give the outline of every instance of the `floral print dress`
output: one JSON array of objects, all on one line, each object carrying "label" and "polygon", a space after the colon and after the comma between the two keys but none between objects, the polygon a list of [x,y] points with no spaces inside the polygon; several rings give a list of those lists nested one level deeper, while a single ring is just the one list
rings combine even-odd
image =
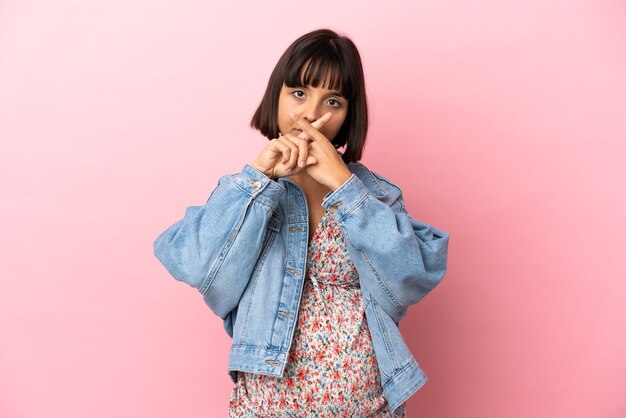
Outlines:
[{"label": "floral print dress", "polygon": [[341,230],[332,215],[326,210],[309,243],[307,258],[307,269],[297,322],[283,378],[237,371],[237,381],[231,393],[229,403],[229,417],[395,417],[406,417],[404,403],[391,415],[386,399],[382,395],[379,372],[364,311],[358,273],[350,258]]}]

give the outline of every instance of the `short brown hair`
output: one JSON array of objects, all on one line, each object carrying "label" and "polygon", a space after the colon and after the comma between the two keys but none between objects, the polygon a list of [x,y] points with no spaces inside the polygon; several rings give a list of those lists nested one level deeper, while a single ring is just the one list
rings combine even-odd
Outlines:
[{"label": "short brown hair", "polygon": [[354,43],[347,36],[341,36],[329,29],[318,29],[303,35],[294,41],[286,50],[277,63],[271,75],[263,98],[252,118],[250,126],[258,130],[270,140],[277,137],[279,133],[277,118],[278,99],[283,83],[290,87],[319,86],[325,76],[329,74],[329,89],[338,90],[348,101],[348,109],[345,121],[332,142],[336,149],[346,145],[342,158],[345,163],[360,161],[368,128],[368,111],[363,70],[360,55]]}]

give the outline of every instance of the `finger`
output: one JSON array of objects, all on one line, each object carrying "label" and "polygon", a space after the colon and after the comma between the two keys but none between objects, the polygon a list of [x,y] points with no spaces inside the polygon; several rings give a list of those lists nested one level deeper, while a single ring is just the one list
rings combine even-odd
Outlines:
[{"label": "finger", "polygon": [[289,146],[283,142],[280,138],[276,138],[272,140],[273,145],[274,145],[280,154],[282,154],[280,161],[282,163],[287,160],[289,156],[290,150]]},{"label": "finger", "polygon": [[278,139],[286,145],[289,153],[288,157],[281,162],[287,167],[292,168],[297,164],[298,152],[298,146],[291,141],[287,136],[282,136]]},{"label": "finger", "polygon": [[327,113],[323,115],[315,121],[310,124],[317,129],[321,128],[323,126],[332,118],[332,114],[331,112],[327,112]]},{"label": "finger", "polygon": [[[332,113],[330,112],[326,112],[328,113],[323,115],[315,121],[310,124],[318,130],[327,123],[330,119],[332,115]],[[297,136],[308,140],[314,140],[304,131],[303,131]],[[301,113],[300,115],[297,115],[298,118],[302,117]]]},{"label": "finger", "polygon": [[298,146],[298,167],[302,167],[306,166],[307,160],[308,155],[309,141],[299,136],[295,136],[291,134],[285,135],[296,145]]},{"label": "finger", "polygon": [[[307,121],[302,117],[297,115],[293,116],[294,114],[290,112],[290,116],[294,121],[295,124],[314,141],[321,141],[328,140],[317,128]],[[318,120],[324,123],[332,117],[332,112],[328,112]]]}]

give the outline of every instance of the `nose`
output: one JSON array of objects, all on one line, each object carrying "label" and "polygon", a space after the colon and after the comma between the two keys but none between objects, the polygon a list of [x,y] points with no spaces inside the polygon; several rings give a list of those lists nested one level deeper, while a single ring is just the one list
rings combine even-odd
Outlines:
[{"label": "nose", "polygon": [[310,100],[304,106],[303,112],[303,116],[310,124],[321,117],[319,104],[314,100]]}]

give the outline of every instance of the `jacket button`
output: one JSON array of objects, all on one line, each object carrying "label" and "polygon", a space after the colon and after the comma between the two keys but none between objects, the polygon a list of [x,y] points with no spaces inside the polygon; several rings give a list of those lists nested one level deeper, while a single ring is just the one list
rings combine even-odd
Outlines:
[{"label": "jacket button", "polygon": [[331,213],[335,213],[338,209],[340,207],[340,203],[337,203],[330,206],[329,205],[329,210]]},{"label": "jacket button", "polygon": [[254,181],[250,179],[248,179],[248,182],[256,189],[260,187],[261,186],[261,182],[259,181]]}]

